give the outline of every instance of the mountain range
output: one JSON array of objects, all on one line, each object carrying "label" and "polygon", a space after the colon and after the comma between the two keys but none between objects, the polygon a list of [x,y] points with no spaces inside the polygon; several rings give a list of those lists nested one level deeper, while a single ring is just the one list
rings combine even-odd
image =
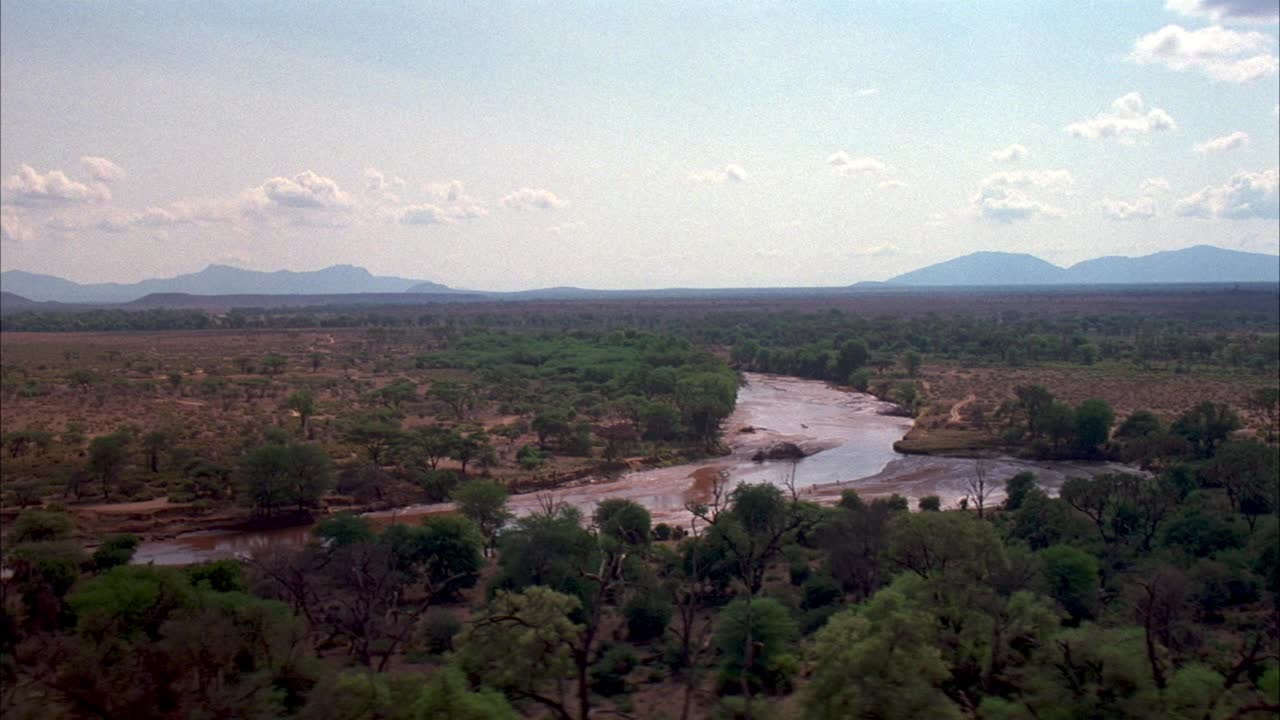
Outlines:
[{"label": "mountain range", "polygon": [[[94,305],[132,303],[141,299],[146,306],[180,306],[227,305],[226,296],[242,296],[243,301],[261,305],[278,305],[292,302],[283,296],[322,298],[331,303],[343,300],[340,296],[367,295],[360,302],[413,303],[413,295],[458,295],[458,299],[484,297],[512,299],[570,299],[763,294],[783,292],[840,292],[840,288],[751,289],[747,288],[636,290],[611,291],[561,287],[506,293],[474,293],[423,280],[373,275],[365,269],[345,264],[307,272],[282,271],[264,272],[212,264],[200,272],[127,284],[115,283],[80,284],[54,276],[13,270],[0,273],[0,287],[6,307],[20,307],[23,301],[69,303]],[[1063,268],[1028,254],[977,252],[902,274],[882,283],[857,283],[858,288],[956,287],[1119,284],[1130,285],[1181,283],[1280,283],[1280,257],[1202,245],[1138,257],[1109,256],[1088,260]],[[220,295],[225,300],[214,304],[207,301]]]},{"label": "mountain range", "polygon": [[57,277],[14,270],[0,273],[0,286],[5,291],[31,300],[97,304],[129,302],[152,294],[181,293],[196,295],[277,295],[430,292],[449,292],[446,286],[422,280],[371,275],[366,269],[349,265],[337,265],[310,272],[279,271],[263,272],[213,264],[198,272],[160,279],[150,279],[131,284],[111,283],[80,284]]},{"label": "mountain range", "polygon": [[1084,261],[1065,268],[1047,262],[1032,255],[992,252],[978,252],[929,266],[891,278],[885,284],[895,286],[958,286],[1140,284],[1263,282],[1280,283],[1280,256],[1229,250],[1206,245],[1198,245],[1181,250],[1160,252],[1140,257],[1107,256]]}]

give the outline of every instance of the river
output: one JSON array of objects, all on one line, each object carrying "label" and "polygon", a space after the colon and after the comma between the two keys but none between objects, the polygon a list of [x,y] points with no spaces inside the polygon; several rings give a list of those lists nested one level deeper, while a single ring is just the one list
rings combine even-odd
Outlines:
[{"label": "river", "polygon": [[[786,483],[790,476],[801,498],[833,503],[844,489],[852,488],[868,499],[898,493],[914,501],[925,495],[939,495],[945,507],[953,507],[965,496],[967,480],[975,473],[974,460],[901,455],[892,446],[911,428],[912,420],[888,414],[894,407],[867,394],[846,392],[817,381],[749,373],[738,395],[736,409],[722,427],[731,454],[684,465],[631,472],[614,479],[603,479],[509,498],[509,507],[517,516],[531,513],[550,501],[570,504],[588,513],[605,498],[626,498],[647,507],[656,522],[685,525],[691,520],[685,504],[710,501],[716,480],[724,477],[729,487],[740,482]],[[268,545],[302,546],[310,537],[310,526],[258,531],[217,530],[184,534],[170,540],[142,543],[133,562],[164,564],[185,564],[246,554]],[[1100,463],[1029,462],[1010,458],[985,459],[982,467],[993,489],[988,504],[1000,502],[1004,480],[1023,469],[1035,472],[1042,487],[1053,494],[1067,476],[1120,470],[1122,466]],[[367,514],[376,524],[417,523],[424,516],[451,510],[448,504],[410,506]],[[750,458],[759,450],[783,442],[793,442],[812,454],[802,459],[754,462]]]}]

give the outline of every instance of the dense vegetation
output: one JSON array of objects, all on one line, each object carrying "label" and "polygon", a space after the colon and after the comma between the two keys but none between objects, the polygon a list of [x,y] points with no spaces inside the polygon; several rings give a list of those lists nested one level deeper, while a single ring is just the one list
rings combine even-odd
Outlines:
[{"label": "dense vegetation", "polygon": [[[3,599],[0,617],[0,709],[6,718],[81,717],[116,718],[285,717],[312,719],[586,717],[753,718],[1251,718],[1280,712],[1280,470],[1275,373],[1280,364],[1276,311],[1175,308],[1167,312],[908,313],[886,318],[836,309],[612,308],[565,305],[549,309],[339,310],[127,314],[127,320],[184,332],[6,340],[3,368]],[[999,504],[978,460],[962,507],[942,511],[940,498],[865,497],[847,491],[832,508],[809,503],[788,484],[713,485],[710,503],[690,506],[683,525],[655,524],[644,507],[616,498],[582,510],[550,501],[518,519],[508,510],[508,494],[645,464],[673,463],[717,452],[742,370],[768,371],[843,383],[893,399],[925,429],[958,424],[976,449],[1132,463],[1129,472],[1068,479],[1052,496],[1027,472],[1007,480]],[[93,503],[166,498],[191,528],[320,516],[306,548],[268,547],[244,559],[177,568],[129,565],[141,538],[87,523]],[[457,508],[409,526],[341,511],[445,500]],[[1170,381],[1186,389],[1159,412],[1112,389]],[[1001,384],[988,398],[962,400],[946,383],[969,392],[985,376]],[[56,317],[70,329],[119,317],[93,313]],[[5,316],[5,330],[45,321],[33,316]],[[248,331],[245,327],[294,324],[307,330]],[[1044,380],[1065,371],[1083,388]]]},{"label": "dense vegetation", "polygon": [[[810,505],[776,485],[740,485],[693,511],[695,535],[678,540],[629,500],[605,500],[587,520],[571,507],[553,505],[515,521],[504,513],[501,487],[474,479],[457,490],[462,514],[430,517],[419,527],[396,525],[380,530],[361,516],[337,515],[316,527],[317,542],[302,550],[264,550],[242,565],[231,560],[179,570],[127,565],[132,539],[111,537],[90,557],[68,540],[72,524],[58,512],[28,511],[9,530],[3,645],[6,717],[192,717],[214,715],[320,718],[514,717],[525,714],[587,719],[595,707],[655,716],[654,699],[669,716],[720,716],[1066,718],[1263,718],[1279,709],[1280,527],[1276,448],[1239,440],[1222,443],[1196,462],[1178,462],[1156,476],[1108,475],[1069,481],[1057,499],[1048,497],[1026,476],[1010,480],[1007,503],[986,513],[910,511],[899,497],[865,502],[850,490],[833,509]],[[394,656],[407,658],[413,670],[389,671]],[[487,566],[484,549],[494,542],[497,557]]]}]

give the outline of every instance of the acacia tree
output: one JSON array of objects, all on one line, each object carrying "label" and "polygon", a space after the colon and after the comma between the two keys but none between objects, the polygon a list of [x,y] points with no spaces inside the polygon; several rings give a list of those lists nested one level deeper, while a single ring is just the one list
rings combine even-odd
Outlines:
[{"label": "acacia tree", "polygon": [[460,485],[452,491],[451,498],[461,513],[475,523],[485,539],[484,549],[486,556],[492,548],[498,533],[509,521],[512,516],[506,507],[508,492],[505,487],[494,481],[475,478]]},{"label": "acacia tree", "polygon": [[90,473],[100,480],[104,498],[109,497],[110,488],[118,482],[121,473],[127,462],[127,447],[132,439],[128,433],[118,432],[112,434],[95,438],[90,442],[88,463]]},{"label": "acacia tree", "polygon": [[240,462],[240,475],[244,499],[254,507],[255,511],[268,516],[284,507],[294,505],[300,511],[315,506],[323,494],[330,487],[331,471],[329,457],[318,447],[313,445],[268,443],[246,453]]},{"label": "acacia tree", "polygon": [[305,435],[310,436],[308,429],[308,419],[316,412],[316,405],[314,395],[308,390],[304,389],[294,392],[286,398],[286,408],[297,414],[299,419],[299,429]]}]

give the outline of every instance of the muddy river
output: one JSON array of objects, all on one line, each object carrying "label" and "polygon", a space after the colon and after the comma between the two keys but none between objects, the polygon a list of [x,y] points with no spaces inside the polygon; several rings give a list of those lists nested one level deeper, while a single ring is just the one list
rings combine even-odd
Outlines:
[{"label": "muddy river", "polygon": [[[691,520],[685,504],[708,501],[717,478],[724,478],[729,486],[742,482],[772,482],[782,484],[794,474],[794,485],[803,498],[833,503],[844,489],[853,488],[867,498],[898,493],[914,501],[922,496],[939,495],[945,507],[954,507],[965,495],[965,486],[976,470],[974,460],[901,455],[892,446],[910,429],[912,420],[887,414],[893,407],[869,395],[840,391],[821,382],[749,373],[739,392],[736,410],[725,422],[724,435],[731,454],[685,465],[631,472],[614,479],[585,482],[544,492],[513,496],[508,505],[516,515],[530,514],[549,501],[569,503],[589,513],[601,499],[616,497],[629,499],[648,507],[656,522],[685,525]],[[209,531],[185,534],[171,540],[143,543],[135,557],[135,563],[184,564],[245,554],[270,544],[303,545],[310,537],[310,526],[260,531]],[[1024,469],[1035,472],[1042,486],[1053,494],[1067,477],[1111,471],[1121,467],[1099,463],[1028,462],[1008,457],[982,461],[988,484],[1000,489],[1007,478]],[[423,516],[450,510],[449,504],[411,506],[368,514],[378,524],[417,523]],[[782,442],[793,442],[811,454],[799,460],[751,461],[755,452]],[[988,498],[989,505],[1003,500],[1003,493],[997,489]]]}]

